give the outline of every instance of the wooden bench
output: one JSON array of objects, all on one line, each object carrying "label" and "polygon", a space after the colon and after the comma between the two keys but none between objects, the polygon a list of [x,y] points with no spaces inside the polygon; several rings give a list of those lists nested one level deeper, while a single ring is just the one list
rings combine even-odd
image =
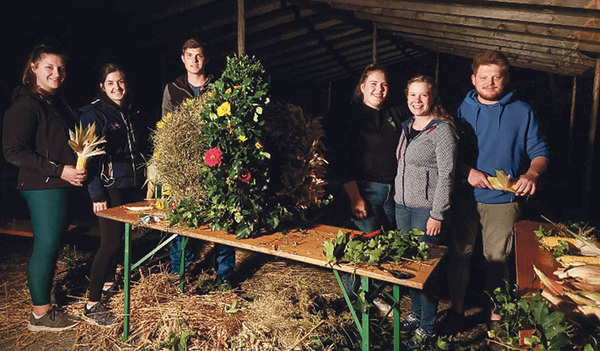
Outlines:
[{"label": "wooden bench", "polygon": [[[32,228],[31,221],[27,219],[22,219],[11,218],[7,219],[0,219],[0,233],[10,235],[22,236],[29,237],[33,237],[33,233]],[[67,232],[70,232],[79,227],[73,224],[68,227]]]}]

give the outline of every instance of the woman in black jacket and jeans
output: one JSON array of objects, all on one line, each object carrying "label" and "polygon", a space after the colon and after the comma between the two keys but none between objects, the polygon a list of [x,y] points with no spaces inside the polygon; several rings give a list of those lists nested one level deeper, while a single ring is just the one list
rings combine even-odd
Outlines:
[{"label": "woman in black jacket and jeans", "polygon": [[[83,127],[95,123],[97,136],[106,138],[104,146],[106,154],[97,156],[90,162],[88,171],[90,176],[88,191],[92,200],[94,213],[124,204],[140,200],[143,171],[143,166],[131,120],[133,113],[126,102],[128,90],[125,74],[119,66],[109,63],[101,68],[99,83],[100,93],[97,99],[90,104],[82,108],[81,120]],[[88,302],[84,308],[84,317],[95,325],[109,326],[114,323],[115,318],[101,302],[102,292],[113,288],[116,269],[116,258],[124,231],[124,224],[119,222],[99,217],[101,242],[92,264],[88,297]]]},{"label": "woman in black jacket and jeans", "polygon": [[50,295],[56,260],[61,234],[66,227],[67,197],[68,187],[81,186],[86,177],[85,170],[75,170],[76,157],[68,145],[68,130],[74,127],[77,117],[59,93],[66,77],[64,53],[48,46],[41,45],[35,48],[27,61],[23,75],[23,85],[16,90],[12,103],[5,113],[3,133],[3,149],[6,160],[19,168],[17,188],[27,201],[30,211],[34,242],[33,249],[29,263],[27,277],[33,305],[28,327],[31,331],[61,331],[77,325],[77,319],[51,306]]}]

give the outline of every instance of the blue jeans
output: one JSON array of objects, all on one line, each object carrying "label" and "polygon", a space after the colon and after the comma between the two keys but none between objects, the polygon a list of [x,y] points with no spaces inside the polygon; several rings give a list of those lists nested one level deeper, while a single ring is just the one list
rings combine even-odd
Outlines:
[{"label": "blue jeans", "polygon": [[219,279],[222,281],[229,281],[235,267],[235,249],[232,247],[220,244],[215,244],[215,248],[216,252],[213,262],[217,277]]},{"label": "blue jeans", "polygon": [[[170,253],[170,257],[172,261],[171,264],[171,274],[179,274],[180,270],[181,254],[181,236],[177,236],[171,243]],[[194,255],[192,251],[186,246],[185,253],[185,264],[186,268],[189,266],[190,262],[194,259]]]},{"label": "blue jeans", "polygon": [[389,230],[395,228],[394,212],[395,214],[393,197],[394,195],[394,189],[393,184],[388,184],[373,182],[359,182],[358,185],[360,193],[367,205],[367,218],[362,219],[352,218],[353,223],[357,229],[363,232],[371,232],[382,227]]},{"label": "blue jeans", "polygon": [[[394,212],[395,214],[393,197],[394,195],[394,188],[393,184],[389,184],[374,182],[365,182],[358,182],[359,191],[367,206],[367,218],[359,219],[352,217],[351,219],[355,227],[362,232],[372,232],[382,227],[387,230],[395,228]],[[361,281],[360,277],[353,274],[346,274],[344,278],[344,288],[352,299],[358,290]]]},{"label": "blue jeans", "polygon": [[[432,295],[430,291],[410,288],[409,292],[411,300],[411,312],[416,318],[420,319],[420,328],[429,333],[434,333],[435,318],[437,311],[438,303],[437,299]],[[411,208],[396,204],[396,220],[397,228],[403,232],[407,232],[415,228],[426,232],[426,225],[430,215],[430,209],[426,208]],[[419,238],[419,241],[434,244],[438,244],[441,240],[441,235],[431,236],[425,234]]]}]

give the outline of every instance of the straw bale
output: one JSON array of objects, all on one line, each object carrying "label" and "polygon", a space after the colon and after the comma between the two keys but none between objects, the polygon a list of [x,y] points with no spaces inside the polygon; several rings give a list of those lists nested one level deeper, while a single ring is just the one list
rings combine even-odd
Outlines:
[{"label": "straw bale", "polygon": [[[201,172],[203,156],[206,149],[205,145],[201,138],[203,123],[200,116],[203,110],[203,105],[206,100],[205,94],[183,103],[170,114],[166,116],[159,122],[160,126],[155,129],[152,135],[154,150],[153,156],[149,162],[149,167],[152,171],[154,179],[150,179],[155,183],[162,184],[168,184],[172,190],[171,198],[176,202],[188,197],[200,198],[205,194],[201,184],[202,176]],[[168,123],[160,123],[165,121]]]}]

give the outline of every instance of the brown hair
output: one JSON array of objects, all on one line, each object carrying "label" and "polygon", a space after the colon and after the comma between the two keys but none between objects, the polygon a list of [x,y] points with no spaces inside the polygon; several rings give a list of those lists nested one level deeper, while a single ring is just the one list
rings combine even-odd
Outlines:
[{"label": "brown hair", "polygon": [[[107,64],[106,64],[100,69],[99,74],[99,83],[103,85],[104,85],[105,82],[108,75],[114,72],[119,72],[122,74],[125,81],[126,93],[129,94],[129,86],[128,84],[126,75],[122,68],[118,65],[114,63],[109,63]],[[104,95],[104,91],[100,88],[100,93]]]},{"label": "brown hair", "polygon": [[66,54],[61,50],[52,47],[48,45],[39,45],[34,48],[25,64],[22,77],[22,81],[23,85],[35,91],[38,91],[37,84],[37,79],[35,74],[32,69],[32,64],[37,65],[41,59],[42,60],[44,56],[49,55],[55,55],[60,56],[66,63],[67,59]]},{"label": "brown hair", "polygon": [[508,71],[510,66],[508,59],[505,55],[498,51],[485,51],[474,56],[472,65],[471,66],[474,75],[476,75],[479,67],[482,65],[492,65],[492,64],[500,66],[504,74],[508,75]]},{"label": "brown hair", "polygon": [[192,38],[190,39],[189,39],[183,44],[182,49],[182,55],[185,54],[186,49],[198,48],[202,48],[203,53],[206,59],[207,57],[208,59],[208,54],[206,46],[206,44],[196,39]]},{"label": "brown hair", "polygon": [[454,121],[452,116],[444,109],[441,103],[441,99],[439,97],[439,89],[437,84],[435,80],[429,76],[425,75],[417,75],[410,79],[407,84],[405,91],[405,94],[408,95],[408,91],[411,84],[421,82],[428,84],[430,88],[430,94],[433,100],[433,104],[431,110],[431,114],[437,119],[443,120],[448,122],[454,126]]},{"label": "brown hair", "polygon": [[361,85],[364,84],[370,74],[377,71],[383,73],[387,80],[388,74],[386,68],[383,66],[375,64],[369,64],[364,70],[361,76],[359,81],[356,86],[354,91],[353,98],[356,102],[362,102],[364,98],[361,89]]}]

